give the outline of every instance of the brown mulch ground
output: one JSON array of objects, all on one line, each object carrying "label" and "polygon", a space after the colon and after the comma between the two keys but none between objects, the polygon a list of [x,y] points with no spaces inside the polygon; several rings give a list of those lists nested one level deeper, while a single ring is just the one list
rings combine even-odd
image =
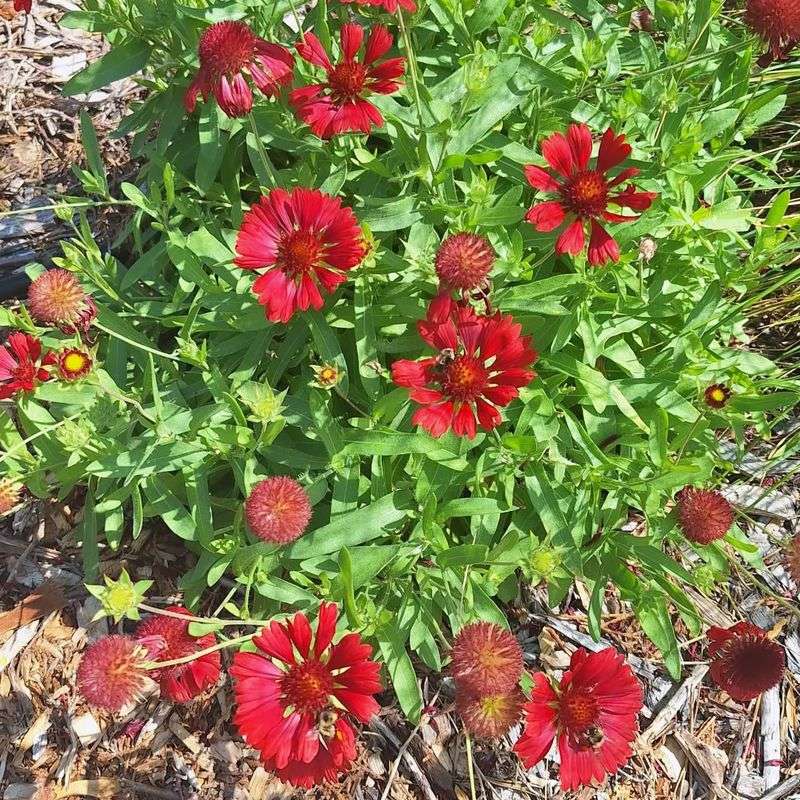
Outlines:
[{"label": "brown mulch ground", "polygon": [[21,290],[20,269],[31,260],[47,264],[59,251],[58,241],[71,234],[72,228],[55,218],[52,208],[10,215],[4,213],[51,205],[54,198],[82,193],[71,166],[86,166],[80,137],[80,111],[85,110],[93,121],[112,183],[131,174],[127,140],[109,138],[140,90],[133,81],[123,80],[101,90],[71,98],[61,96],[61,88],[67,80],[108,49],[99,36],[59,27],[58,22],[64,12],[79,8],[70,0],[35,1],[32,15],[14,14],[11,0],[0,0],[0,281],[0,298]]},{"label": "brown mulch ground", "polygon": [[[422,675],[427,710],[421,725],[413,730],[393,707],[391,694],[384,695],[385,712],[361,737],[363,748],[356,769],[337,785],[309,793],[290,790],[260,768],[256,753],[245,746],[231,724],[231,692],[225,683],[185,707],[162,703],[154,693],[120,719],[89,708],[75,691],[75,671],[86,644],[109,631],[108,621],[91,622],[97,604],[83,589],[78,545],[73,530],[81,515],[65,503],[32,501],[4,520],[5,530],[0,537],[0,578],[4,583],[0,620],[0,791],[4,800],[77,796],[127,799],[220,800],[312,798],[319,800],[463,800],[470,797],[464,737],[452,712],[452,686],[438,675]],[[657,653],[642,635],[626,605],[609,589],[605,601],[603,634],[607,641],[625,652],[647,692],[634,759],[605,786],[572,793],[574,798],[622,799],[732,797],[777,799],[800,796],[800,740],[796,710],[800,684],[800,636],[797,617],[789,609],[799,590],[785,571],[779,545],[797,528],[798,488],[763,489],[761,453],[753,452],[748,473],[727,491],[749,518],[748,538],[764,552],[764,567],[741,572],[711,597],[689,590],[708,624],[729,625],[742,617],[777,631],[790,659],[786,678],[779,688],[746,706],[732,701],[705,678],[705,643],[683,639],[684,677],[674,684],[661,669]],[[526,587],[509,613],[531,669],[564,670],[575,646],[599,647],[585,634],[589,592],[579,583],[560,609],[545,609],[542,589]],[[148,601],[164,605],[177,600],[175,580],[192,561],[178,539],[157,528],[145,528],[139,540],[124,542],[120,552],[102,551],[101,572],[115,576],[125,566],[134,578],[155,580]],[[548,760],[526,774],[508,750],[520,731],[514,728],[508,740],[475,744],[476,797],[504,800],[558,797],[557,764]],[[771,469],[791,468],[792,464],[771,464]],[[34,793],[48,786],[56,795]],[[210,596],[209,609],[222,598]],[[676,615],[676,630],[684,630]]]}]

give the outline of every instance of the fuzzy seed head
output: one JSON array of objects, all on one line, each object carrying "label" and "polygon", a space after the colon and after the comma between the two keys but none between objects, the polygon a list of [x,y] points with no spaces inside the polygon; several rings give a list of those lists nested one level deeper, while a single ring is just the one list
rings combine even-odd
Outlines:
[{"label": "fuzzy seed head", "polygon": [[29,312],[36,322],[45,325],[75,325],[80,323],[87,310],[88,302],[87,296],[74,274],[66,270],[58,268],[46,271],[37,277],[31,284],[28,290],[27,305]]},{"label": "fuzzy seed head", "polygon": [[452,654],[451,674],[460,690],[482,695],[492,693],[508,692],[516,686],[522,673],[523,665],[522,650],[515,637],[507,630],[496,624],[487,622],[478,622],[464,626],[456,637],[453,645]]},{"label": "fuzzy seed head", "polygon": [[275,476],[261,481],[254,487],[245,503],[245,513],[248,525],[254,534],[264,541],[280,544],[284,544],[294,541],[305,532],[311,517],[311,506],[307,491],[295,480],[285,476]]},{"label": "fuzzy seed head", "polygon": [[4,477],[0,479],[0,515],[6,514],[20,502],[23,488],[22,485],[8,478]]},{"label": "fuzzy seed head", "polygon": [[519,720],[525,700],[524,696],[518,688],[514,687],[509,692],[494,694],[475,694],[463,691],[456,691],[456,709],[468,731],[479,738],[496,740],[506,734],[513,724]]},{"label": "fuzzy seed head", "polygon": [[77,686],[84,698],[93,706],[111,711],[118,711],[141,696],[147,687],[148,678],[143,665],[148,659],[147,651],[130,637],[119,635],[111,635],[99,639],[86,650],[77,672]]},{"label": "fuzzy seed head", "polygon": [[709,629],[709,654],[711,658],[710,673],[715,683],[737,701],[746,702],[777,685],[783,677],[786,661],[784,650],[778,643],[768,638],[764,630],[748,622],[741,622],[727,629],[713,627]]},{"label": "fuzzy seed head", "polygon": [[782,58],[800,39],[800,2],[796,0],[746,0],[744,19],[745,23],[767,44],[772,55],[777,58]]},{"label": "fuzzy seed head", "polygon": [[700,489],[695,487],[685,487],[676,495],[679,524],[682,531],[689,540],[702,545],[706,545],[725,536],[733,524],[734,516],[734,509],[724,496],[717,491]]},{"label": "fuzzy seed head", "polygon": [[450,289],[471,290],[479,288],[484,282],[494,263],[496,255],[494,250],[486,237],[472,233],[463,232],[448,237],[442,242],[435,259],[435,269],[441,283]]}]

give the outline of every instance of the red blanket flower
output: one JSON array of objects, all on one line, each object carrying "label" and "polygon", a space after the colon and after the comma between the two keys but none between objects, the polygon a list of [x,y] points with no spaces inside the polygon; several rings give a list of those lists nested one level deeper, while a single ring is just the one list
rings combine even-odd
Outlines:
[{"label": "red blanket flower", "polygon": [[0,399],[6,399],[19,392],[31,392],[38,383],[49,380],[51,375],[45,367],[54,365],[58,359],[54,353],[49,352],[41,359],[42,347],[39,339],[28,334],[16,331],[10,334],[4,347],[0,348]]},{"label": "red blanket flower", "polygon": [[245,117],[253,107],[253,94],[246,76],[250,77],[253,84],[267,97],[277,94],[281,86],[291,82],[294,62],[292,54],[284,47],[268,42],[254,34],[245,22],[238,21],[224,21],[212,25],[203,32],[199,44],[200,69],[184,96],[185,109],[190,113],[194,111],[198,95],[202,95],[205,101],[213,94],[223,112],[230,117]]},{"label": "red blanket flower", "polygon": [[[135,639],[147,647],[154,662],[167,661],[186,657],[215,645],[217,641],[213,632],[200,637],[191,636],[188,631],[189,621],[163,615],[152,615],[137,625]],[[216,651],[201,656],[189,662],[153,670],[150,675],[159,685],[162,696],[174,702],[185,703],[216,684],[220,674],[220,652]],[[190,615],[189,609],[178,605],[165,608],[169,612]]]},{"label": "red blanket flower", "polygon": [[332,293],[346,279],[348,271],[360,263],[365,253],[361,230],[351,208],[343,207],[340,200],[315,189],[295,188],[290,191],[276,189],[264,196],[245,214],[237,239],[235,264],[245,269],[268,269],[253,283],[253,289],[271,321],[288,322],[297,310],[321,309],[324,304],[322,292]]},{"label": "red blanket flower", "polygon": [[572,656],[570,669],[565,672],[559,685],[555,687],[544,673],[535,673],[530,702],[525,705],[526,727],[514,748],[528,770],[546,756],[555,738],[558,742],[560,758],[560,784],[565,791],[589,784],[617,771],[631,755],[630,743],[636,736],[638,714],[643,704],[642,688],[621,654],[611,647],[592,654],[580,647]]},{"label": "red blanket flower", "polygon": [[328,81],[299,88],[291,92],[290,100],[300,118],[311,127],[314,134],[324,139],[346,132],[359,132],[369,134],[373,126],[382,127],[385,121],[378,109],[364,97],[370,93],[393,94],[401,85],[398,79],[404,74],[404,58],[398,57],[376,63],[392,46],[393,38],[386,27],[379,25],[373,26],[366,43],[362,62],[355,60],[364,40],[364,28],[354,23],[346,23],[341,30],[341,61],[334,66],[318,38],[312,33],[306,33],[303,41],[297,45],[297,51],[304,60],[326,71]]},{"label": "red blanket flower", "polygon": [[621,190],[616,189],[637,175],[639,170],[633,167],[625,168],[614,177],[609,177],[607,173],[626,159],[632,150],[622,134],[618,136],[610,127],[602,137],[594,168],[589,168],[592,146],[592,135],[586,124],[571,124],[566,135],[557,132],[544,140],[541,147],[542,154],[554,173],[534,165],[525,166],[525,178],[535,189],[557,195],[557,199],[535,204],[527,213],[526,218],[539,232],[550,232],[567,222],[567,226],[556,241],[555,253],[577,255],[585,246],[585,223],[589,224],[591,232],[588,250],[588,262],[595,267],[620,258],[619,246],[598,221],[626,222],[638,219],[638,215],[622,215],[608,210],[609,205],[629,208],[636,211],[646,211],[658,194],[651,192],[637,192],[631,184]]},{"label": "red blanket flower", "polygon": [[713,626],[708,630],[710,665],[710,674],[715,683],[737,701],[746,702],[779,684],[783,677],[786,661],[784,649],[778,643],[767,637],[765,630],[748,622],[740,622],[727,629]]},{"label": "red blanket flower", "polygon": [[531,346],[531,337],[521,335],[521,326],[509,315],[497,313],[489,317],[477,316],[470,307],[455,303],[446,295],[441,295],[430,304],[426,320],[418,323],[419,335],[439,354],[418,361],[398,360],[392,364],[392,378],[396,385],[411,389],[410,398],[421,405],[412,415],[412,424],[421,426],[436,438],[450,429],[458,435],[474,438],[479,424],[486,431],[495,428],[502,420],[498,407],[504,407],[518,396],[518,388],[529,384],[536,374],[530,368],[539,356]]},{"label": "red blanket flower", "polygon": [[234,657],[232,668],[236,705],[234,720],[246,742],[260,751],[263,764],[281,779],[297,786],[310,787],[325,780],[334,780],[356,757],[355,736],[350,717],[366,724],[380,708],[373,695],[382,689],[379,677],[379,664],[370,660],[372,650],[357,633],[348,633],[336,644],[332,644],[338,616],[337,606],[331,603],[320,606],[316,635],[304,613],[300,613],[283,623],[273,622],[252,640],[259,652],[239,652]]}]

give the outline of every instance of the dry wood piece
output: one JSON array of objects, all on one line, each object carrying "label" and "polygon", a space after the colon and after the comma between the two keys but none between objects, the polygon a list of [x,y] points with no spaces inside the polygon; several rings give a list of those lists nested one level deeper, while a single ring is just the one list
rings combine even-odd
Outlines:
[{"label": "dry wood piece", "polygon": [[64,607],[67,602],[61,584],[53,580],[45,582],[35,591],[22,600],[14,609],[0,614],[0,635],[15,630]]},{"label": "dry wood piece", "polygon": [[645,730],[638,736],[638,743],[641,748],[649,748],[655,740],[666,732],[672,720],[688,701],[691,693],[697,688],[708,671],[708,665],[699,665],[693,669],[689,676],[681,685],[666,704],[656,715]]},{"label": "dry wood piece", "polygon": [[427,778],[414,757],[407,749],[403,751],[403,746],[400,741],[388,727],[378,717],[374,717],[369,727],[376,732],[395,747],[399,755],[402,751],[402,760],[415,782],[417,787],[427,800],[439,800],[429,783]]},{"label": "dry wood piece", "polygon": [[758,800],[781,800],[787,797],[796,789],[800,788],[800,773],[785,780],[776,786],[771,790],[762,795]]},{"label": "dry wood piece", "polygon": [[711,786],[717,789],[722,787],[728,760],[727,754],[723,751],[705,743],[692,734],[685,731],[676,730],[673,735],[678,743],[684,751],[693,765]]},{"label": "dry wood piece", "polygon": [[770,789],[780,783],[781,771],[781,746],[780,723],[781,712],[780,703],[780,687],[776,686],[764,693],[762,700],[760,734],[762,742],[763,766],[763,775],[765,783],[765,788]]}]

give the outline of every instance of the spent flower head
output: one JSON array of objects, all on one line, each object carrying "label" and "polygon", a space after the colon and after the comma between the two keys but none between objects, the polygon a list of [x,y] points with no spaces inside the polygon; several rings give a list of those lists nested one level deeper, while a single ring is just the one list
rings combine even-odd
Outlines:
[{"label": "spent flower head", "polygon": [[725,536],[732,526],[734,519],[734,509],[722,494],[718,491],[686,486],[676,496],[676,507],[680,527],[687,539],[701,545],[706,545]]},{"label": "spent flower head", "polygon": [[305,531],[311,518],[312,510],[310,500],[304,487],[296,480],[287,476],[274,476],[262,480],[252,489],[245,503],[245,516],[250,529],[259,539],[276,544],[286,544],[300,537]]},{"label": "spent flower head", "polygon": [[77,686],[84,698],[93,706],[111,711],[117,711],[140,698],[151,684],[147,671],[147,664],[150,658],[148,649],[128,636],[110,635],[97,640],[85,651],[77,672]]},{"label": "spent flower head", "polygon": [[512,633],[498,624],[483,621],[469,624],[463,627],[455,638],[452,650],[451,673],[457,685],[461,690],[477,694],[484,694],[509,691],[518,683],[523,669],[522,649]]},{"label": "spent flower head", "polygon": [[506,692],[479,694],[460,690],[456,691],[456,710],[468,731],[479,738],[496,740],[503,736],[520,719],[525,698],[519,688],[515,687]]}]

